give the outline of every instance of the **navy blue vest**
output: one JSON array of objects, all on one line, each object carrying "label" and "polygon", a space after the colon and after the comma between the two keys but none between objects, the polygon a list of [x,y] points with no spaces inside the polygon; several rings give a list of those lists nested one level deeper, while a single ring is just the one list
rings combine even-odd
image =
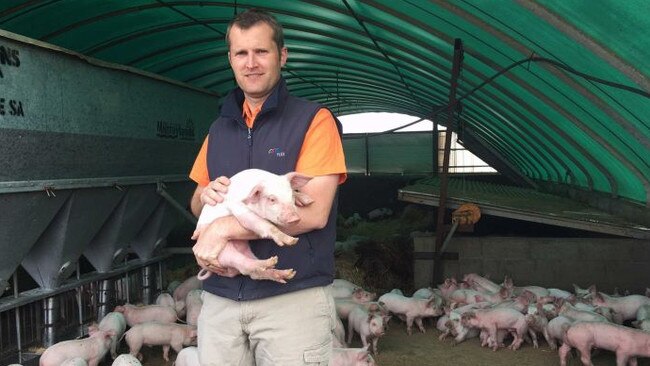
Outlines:
[{"label": "navy blue vest", "polygon": [[[211,180],[223,175],[230,176],[249,168],[263,169],[279,175],[294,171],[304,139],[313,118],[322,106],[290,95],[282,78],[276,86],[265,102],[255,121],[252,130],[247,127],[242,116],[242,109],[244,98],[243,92],[238,88],[230,92],[224,100],[220,116],[210,127],[208,143],[207,160],[208,172]],[[267,280],[253,280],[249,277],[240,275],[233,278],[229,278],[213,275],[203,283],[203,289],[219,296],[237,300],[253,300],[316,286],[331,284],[334,276],[334,246],[336,235],[337,194],[325,228],[300,235],[297,245],[280,247],[270,240],[256,240],[250,242],[251,249],[258,258],[265,259],[277,254],[279,260],[276,268],[281,269],[293,268],[296,272],[296,276],[285,284]],[[342,130],[340,122],[336,120],[340,134]]]}]

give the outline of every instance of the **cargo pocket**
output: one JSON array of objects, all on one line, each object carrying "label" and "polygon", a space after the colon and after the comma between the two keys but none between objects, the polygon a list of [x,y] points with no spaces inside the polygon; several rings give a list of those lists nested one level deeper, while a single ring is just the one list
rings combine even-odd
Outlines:
[{"label": "cargo pocket", "polygon": [[320,345],[313,349],[309,349],[304,352],[304,362],[309,365],[327,366],[331,355],[332,345],[330,340],[324,344]]}]

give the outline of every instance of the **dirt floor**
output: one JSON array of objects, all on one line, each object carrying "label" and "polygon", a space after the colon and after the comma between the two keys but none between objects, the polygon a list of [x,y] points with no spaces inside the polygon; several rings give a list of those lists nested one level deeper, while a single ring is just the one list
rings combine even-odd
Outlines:
[{"label": "dirt floor", "polygon": [[[379,354],[375,359],[379,366],[429,366],[433,365],[474,366],[480,365],[527,366],[538,366],[559,365],[559,358],[556,351],[551,351],[543,340],[540,341],[540,349],[535,349],[529,344],[524,344],[521,349],[514,351],[507,349],[501,349],[495,352],[489,349],[481,347],[477,339],[472,339],[455,346],[451,345],[451,339],[443,341],[438,340],[439,332],[429,326],[425,334],[417,332],[410,336],[406,334],[404,323],[391,323],[391,327],[378,344]],[[172,365],[175,355],[171,350],[170,362],[165,362],[162,358],[162,350],[160,346],[143,350],[145,357],[144,366]],[[593,357],[593,362],[595,366],[615,365],[614,353],[602,351]],[[574,356],[568,361],[568,366],[575,366],[582,365],[578,357]],[[350,347],[361,347],[360,339],[356,335]],[[650,359],[639,359],[639,366],[650,366]],[[100,366],[110,366],[110,362],[105,362]],[[121,352],[128,351],[123,345]]]}]

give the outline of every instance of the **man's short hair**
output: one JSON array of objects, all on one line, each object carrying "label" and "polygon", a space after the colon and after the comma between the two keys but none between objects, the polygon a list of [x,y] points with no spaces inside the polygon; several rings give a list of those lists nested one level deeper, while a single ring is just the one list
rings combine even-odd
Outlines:
[{"label": "man's short hair", "polygon": [[226,44],[230,50],[230,43],[229,36],[231,29],[234,25],[243,30],[246,30],[261,22],[268,24],[272,29],[274,33],[272,37],[277,46],[279,52],[284,46],[284,42],[283,29],[274,16],[267,12],[256,8],[251,8],[235,16],[231,21],[228,26],[226,34]]}]

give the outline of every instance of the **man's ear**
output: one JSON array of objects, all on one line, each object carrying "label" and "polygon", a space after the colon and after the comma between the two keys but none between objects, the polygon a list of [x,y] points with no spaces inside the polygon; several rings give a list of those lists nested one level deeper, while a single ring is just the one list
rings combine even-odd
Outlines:
[{"label": "man's ear", "polygon": [[286,179],[290,182],[291,187],[293,190],[298,189],[302,187],[308,182],[312,179],[312,177],[295,172],[290,172],[285,175]]},{"label": "man's ear", "polygon": [[258,203],[262,194],[263,190],[263,185],[259,184],[254,187],[253,188],[248,195],[242,202],[245,204],[254,204]]}]

